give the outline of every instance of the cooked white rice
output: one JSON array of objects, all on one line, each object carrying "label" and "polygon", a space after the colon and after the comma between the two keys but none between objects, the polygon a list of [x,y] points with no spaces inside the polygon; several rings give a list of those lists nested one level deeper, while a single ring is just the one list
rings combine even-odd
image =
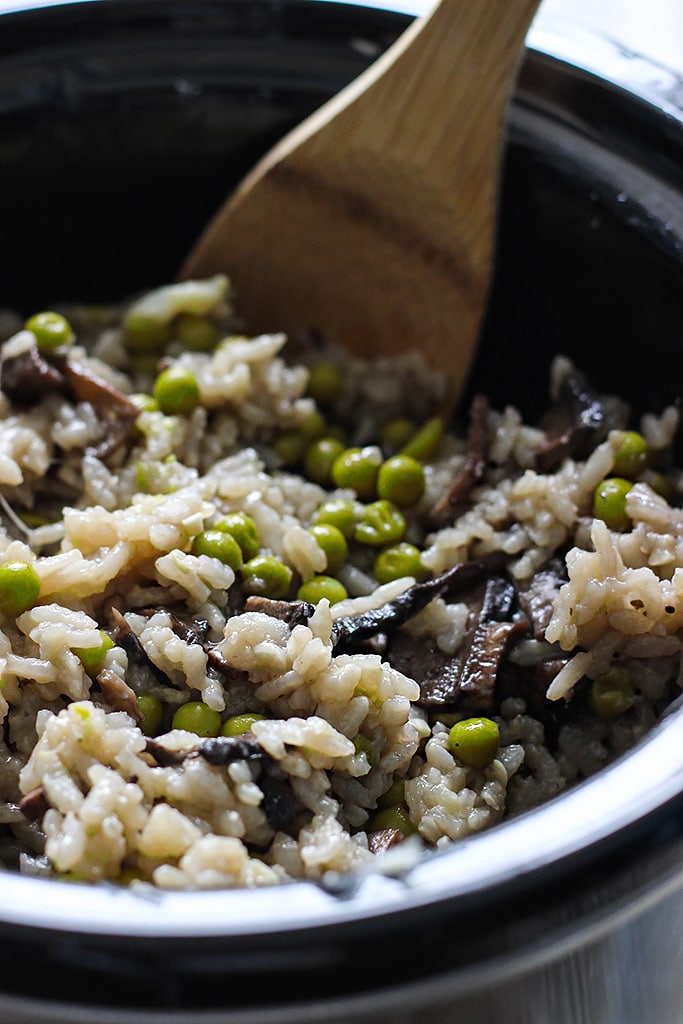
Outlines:
[{"label": "cooked white rice", "polygon": [[[605,427],[586,452],[566,452],[551,470],[538,468],[547,430],[524,423],[518,409],[487,410],[485,462],[458,507],[434,520],[433,508],[467,467],[471,451],[466,439],[448,434],[424,460],[425,494],[405,511],[407,539],[421,550],[422,579],[499,554],[502,563],[492,572],[522,594],[534,576],[558,560],[566,582],[550,594],[543,632],[535,637],[521,605],[488,623],[502,654],[488,697],[456,689],[430,703],[433,662],[462,675],[482,612],[474,584],[463,593],[436,592],[379,646],[340,646],[340,628],[416,593],[411,574],[379,584],[372,549],[352,539],[347,560],[335,573],[349,596],[332,606],[325,597],[290,620],[265,605],[245,604],[248,589],[241,570],[197,549],[197,538],[231,512],[247,513],[259,534],[259,549],[289,569],[292,609],[301,583],[326,572],[328,557],[309,529],[323,503],[339,497],[361,516],[366,505],[351,491],[310,481],[299,463],[283,466],[278,443],[283,434],[305,430],[318,409],[307,389],[314,348],[295,365],[286,361],[284,335],[249,338],[233,332],[227,280],[218,278],[163,287],[117,310],[66,309],[78,337],[67,353],[41,356],[62,373],[65,362],[124,397],[150,390],[156,371],[134,348],[131,323],[143,320],[162,333],[154,358],[193,375],[200,401],[185,413],[166,414],[147,399],[112,446],[101,445],[117,416],[93,394],[56,387],[32,396],[9,384],[13,367],[36,352],[36,334],[21,326],[0,350],[4,392],[0,398],[0,716],[5,724],[0,773],[0,855],[5,868],[94,882],[109,879],[173,889],[267,885],[370,867],[385,848],[415,831],[426,848],[440,848],[549,799],[624,751],[649,729],[680,687],[683,616],[683,513],[677,503],[679,476],[668,460],[679,420],[673,407],[646,415],[639,427],[653,465],[639,466],[625,498],[625,522],[616,530],[594,514],[594,492],[613,473],[627,413],[620,401],[605,399]],[[349,445],[379,444],[382,426],[399,415],[425,421],[440,398],[441,382],[414,356],[375,368],[349,361],[325,412],[329,429],[344,430]],[[500,742],[483,763],[474,763],[454,744],[452,726],[472,718],[496,724]],[[10,562],[30,567],[39,582],[38,596],[18,609],[3,593],[2,576]],[[208,351],[186,351],[179,325],[190,316],[210,326],[218,338]],[[174,723],[174,714],[195,701],[210,715],[212,741]],[[557,359],[551,374],[555,398],[573,367]],[[257,716],[234,741],[222,734],[243,713]],[[150,726],[150,700],[159,720]]]}]

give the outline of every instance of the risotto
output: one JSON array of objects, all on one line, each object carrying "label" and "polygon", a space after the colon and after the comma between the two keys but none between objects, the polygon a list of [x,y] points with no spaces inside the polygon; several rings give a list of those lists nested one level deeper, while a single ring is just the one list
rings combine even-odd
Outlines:
[{"label": "risotto", "polygon": [[549,412],[537,425],[526,425],[513,405],[498,411],[477,394],[462,433],[443,427],[441,381],[414,356],[370,365],[348,359],[312,335],[291,352],[283,334],[246,337],[232,311],[227,279],[218,277],[159,288],[118,308],[72,307],[35,315],[25,323],[3,314],[0,374],[0,713],[4,722],[0,776],[0,856],[4,867],[30,874],[176,889],[265,885],[369,868],[406,840],[427,850],[445,846],[540,804],[620,755],[649,729],[680,689],[683,615],[683,515],[671,449],[679,413],[666,407],[633,424],[622,400],[596,393],[581,369],[558,356],[549,369]]}]

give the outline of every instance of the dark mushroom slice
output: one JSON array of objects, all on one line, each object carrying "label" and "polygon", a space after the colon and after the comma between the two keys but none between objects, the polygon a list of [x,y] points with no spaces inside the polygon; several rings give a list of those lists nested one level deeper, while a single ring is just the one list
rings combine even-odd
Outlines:
[{"label": "dark mushroom slice", "polygon": [[278,830],[286,828],[306,810],[294,792],[289,778],[283,774],[277,765],[271,761],[266,761],[263,765],[261,773],[257,780],[263,794],[262,808],[269,824],[272,828]]},{"label": "dark mushroom slice", "polygon": [[224,766],[237,761],[264,761],[270,757],[262,748],[253,734],[249,732],[238,736],[230,737],[220,736],[203,740],[186,753],[188,757],[201,757],[213,766]]},{"label": "dark mushroom slice", "polygon": [[[245,603],[244,611],[259,612],[270,615],[287,623],[292,629],[299,625],[306,625],[315,611],[315,606],[309,602],[297,600],[291,601],[274,600],[258,596],[250,596]],[[364,640],[360,640],[354,647],[354,653],[361,653],[385,655],[388,645],[388,637],[382,633],[377,633]],[[333,626],[333,638],[336,634],[336,626]]]},{"label": "dark mushroom slice", "polygon": [[495,689],[499,673],[509,641],[514,637],[526,633],[527,627],[524,621],[519,620],[512,622],[482,622],[475,628],[462,668],[459,684],[459,702],[471,709],[491,712],[495,710]]},{"label": "dark mushroom slice", "polygon": [[107,381],[76,361],[70,360],[65,363],[63,371],[73,399],[91,404],[99,413],[104,427],[104,435],[100,441],[86,449],[87,453],[102,459],[110,455],[125,443],[139,413],[138,407],[125,395]]},{"label": "dark mushroom slice", "polygon": [[505,557],[496,553],[481,560],[461,564],[429,580],[414,584],[396,598],[376,609],[353,616],[342,617],[333,623],[333,653],[350,653],[358,649],[358,645],[379,634],[389,633],[415,616],[437,597],[453,598],[472,589],[492,571],[501,567]]},{"label": "dark mushroom slice", "polygon": [[473,400],[470,411],[470,426],[468,434],[468,447],[465,463],[442,498],[437,502],[429,514],[429,521],[432,526],[436,527],[450,521],[469,504],[472,490],[484,479],[488,460],[491,440],[488,424],[489,402],[483,394],[476,394]]},{"label": "dark mushroom slice", "polygon": [[238,761],[245,761],[251,764],[254,777],[263,793],[262,809],[271,827],[275,829],[283,829],[306,810],[295,794],[289,780],[276,763],[263,749],[251,732],[235,737],[220,737],[205,739],[186,751],[170,751],[157,741],[148,739],[145,749],[162,767],[177,766],[189,758],[201,757],[214,767],[222,767]]},{"label": "dark mushroom slice", "polygon": [[0,368],[0,388],[11,402],[21,407],[31,407],[37,404],[45,397],[56,394],[65,397],[69,396],[69,386],[64,373],[63,361],[50,361],[34,346],[18,354],[4,359]]},{"label": "dark mushroom slice", "polygon": [[[171,627],[176,635],[186,643],[202,647],[206,654],[209,667],[215,670],[224,681],[235,682],[248,679],[248,673],[233,667],[223,656],[218,645],[214,644],[207,640],[208,624],[205,620],[196,620],[191,624],[173,612],[168,611],[171,621]],[[165,609],[144,609],[141,614],[152,615]]]},{"label": "dark mushroom slice", "polygon": [[19,807],[25,818],[30,821],[40,821],[50,806],[48,799],[42,786],[33,789],[20,800]]},{"label": "dark mushroom slice", "polygon": [[526,581],[516,581],[519,604],[529,620],[534,639],[541,641],[545,639],[545,633],[553,612],[554,604],[560,589],[567,582],[566,565],[559,559],[554,559]]},{"label": "dark mushroom slice", "polygon": [[76,361],[55,355],[46,356],[33,346],[23,352],[3,360],[0,369],[0,387],[12,403],[25,407],[34,406],[47,396],[56,394],[75,402],[89,402],[99,413],[103,424],[104,434],[100,441],[86,449],[88,453],[103,458],[111,454],[125,442],[140,410],[130,399],[107,381]]},{"label": "dark mushroom slice", "polygon": [[471,624],[461,650],[450,657],[431,646],[431,662],[426,662],[427,670],[412,674],[420,686],[420,705],[427,708],[466,707],[475,710],[493,711],[495,707],[495,687],[510,639],[527,633],[528,623],[516,615],[517,597],[514,585],[507,577],[493,576],[487,581],[483,593],[474,596],[471,603],[470,618]]},{"label": "dark mushroom slice", "polygon": [[109,405],[117,407],[124,413],[138,415],[139,409],[129,398],[110,383],[76,360],[71,359],[64,362],[63,367],[63,372],[75,401],[88,403],[97,408],[103,405]]},{"label": "dark mushroom slice", "polygon": [[252,733],[248,732],[236,737],[217,737],[204,740],[191,750],[187,756],[201,757],[211,765],[222,766],[238,761],[246,761],[251,763],[255,778],[263,792],[264,798],[261,806],[271,826],[275,828],[282,828],[305,809],[293,792],[290,781],[275,762],[260,745]]},{"label": "dark mushroom slice", "polygon": [[145,746],[145,752],[151,756],[160,767],[176,767],[184,763],[190,751],[188,750],[172,750],[166,747],[162,743],[152,739],[147,739]]},{"label": "dark mushroom slice", "polygon": [[116,644],[125,650],[130,663],[136,667],[148,670],[158,682],[166,686],[173,686],[172,681],[148,656],[138,638],[120,611],[112,606],[110,610],[111,616],[115,625],[115,634],[114,639]]},{"label": "dark mushroom slice", "polygon": [[305,625],[315,612],[315,606],[309,602],[297,600],[293,601],[274,600],[256,595],[247,597],[244,608],[245,612],[258,612],[266,614],[286,622],[292,629],[298,625]]},{"label": "dark mushroom slice", "polygon": [[535,461],[536,469],[542,473],[550,473],[557,469],[566,457],[585,458],[606,436],[608,429],[607,417],[603,400],[580,371],[573,368],[564,375],[557,388],[556,403],[545,416],[542,423],[546,436],[537,449]]},{"label": "dark mushroom slice", "polygon": [[138,705],[135,691],[111,669],[104,669],[96,675],[96,681],[108,705],[117,711],[123,711],[130,715],[136,722],[140,722],[144,717]]},{"label": "dark mushroom slice", "polygon": [[417,645],[412,637],[398,631],[392,638],[387,656],[389,663],[400,672],[419,683],[421,696],[418,703],[425,708],[438,708],[451,707],[457,702],[460,686],[460,679],[462,670],[460,653],[448,654],[441,650],[434,641],[424,639]]},{"label": "dark mushroom slice", "polygon": [[[335,654],[356,652],[362,649],[367,650],[368,643],[378,644],[380,652],[386,650],[386,635],[415,616],[438,596],[454,597],[471,589],[484,579],[490,572],[501,568],[506,557],[497,552],[480,560],[461,564],[429,580],[413,585],[396,598],[374,610],[340,618],[333,622],[332,631],[333,650]],[[245,611],[256,611],[271,615],[286,622],[292,627],[306,623],[314,613],[316,606],[304,601],[276,601],[260,597],[249,597],[245,604]]]}]

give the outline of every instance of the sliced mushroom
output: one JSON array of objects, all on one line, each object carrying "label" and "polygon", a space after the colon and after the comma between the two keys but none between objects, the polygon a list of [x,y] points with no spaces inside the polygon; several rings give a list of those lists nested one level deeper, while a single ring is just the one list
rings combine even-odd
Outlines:
[{"label": "sliced mushroom", "polygon": [[201,757],[209,763],[215,766],[222,766],[230,764],[236,761],[264,761],[270,758],[250,731],[239,736],[229,737],[220,736],[203,740],[186,753],[188,757]]},{"label": "sliced mushroom", "polygon": [[299,600],[291,601],[274,600],[254,595],[247,598],[244,610],[248,612],[258,612],[266,614],[286,622],[292,628],[298,625],[305,625],[315,612],[315,606],[308,602]]},{"label": "sliced mushroom", "polygon": [[529,620],[534,638],[540,641],[544,639],[546,630],[552,615],[555,600],[562,585],[567,582],[566,569],[564,563],[556,558],[527,581],[517,581],[517,588],[519,603]]},{"label": "sliced mushroom", "polygon": [[414,676],[420,685],[421,696],[418,703],[425,707],[465,707],[478,710],[493,710],[496,684],[500,668],[510,639],[527,632],[528,626],[525,620],[515,616],[516,604],[516,589],[507,577],[493,576],[487,581],[484,591],[472,599],[469,631],[461,650],[453,656],[441,655],[440,660],[435,647],[431,649],[432,659],[426,663],[428,669]]},{"label": "sliced mushroom", "polygon": [[0,388],[11,402],[19,406],[30,407],[36,404],[49,395],[58,394],[66,397],[69,393],[69,387],[63,371],[63,361],[58,362],[46,359],[34,345],[19,354],[4,359],[0,368]]},{"label": "sliced mushroom", "polygon": [[557,401],[543,420],[546,437],[537,449],[535,461],[537,470],[543,473],[552,473],[567,456],[585,458],[606,435],[608,427],[603,401],[581,372],[572,367],[562,378],[557,388]]},{"label": "sliced mushroom", "polygon": [[19,807],[25,818],[30,821],[38,821],[42,818],[50,806],[48,799],[42,786],[33,789],[20,800]]},{"label": "sliced mushroom", "polygon": [[[176,635],[189,644],[201,646],[206,654],[209,665],[222,677],[224,681],[235,682],[248,679],[248,673],[232,667],[222,654],[218,646],[209,642],[206,638],[208,631],[208,623],[204,620],[196,621],[191,625],[171,611],[171,626]],[[154,614],[157,610],[145,610],[144,614]]]},{"label": "sliced mushroom", "polygon": [[430,523],[435,527],[450,521],[469,503],[472,490],[483,480],[486,470],[491,440],[488,425],[489,402],[483,394],[477,394],[473,400],[470,412],[470,426],[468,436],[468,450],[464,465],[443,497],[436,503],[429,516]]},{"label": "sliced mushroom", "polygon": [[205,739],[187,751],[170,751],[157,740],[148,740],[145,749],[163,767],[181,765],[186,759],[200,757],[215,767],[222,767],[238,761],[248,761],[251,765],[254,776],[263,793],[262,809],[271,828],[282,829],[302,813],[305,809],[293,791],[290,781],[277,764],[266,752],[250,732],[236,737],[220,737]]},{"label": "sliced mushroom", "polygon": [[493,711],[495,707],[495,689],[500,668],[510,639],[517,635],[526,633],[527,627],[524,621],[519,620],[511,622],[480,622],[472,635],[468,650],[463,662],[459,683],[459,702],[469,708],[480,710]]},{"label": "sliced mushroom", "polygon": [[357,650],[359,644],[379,634],[388,633],[410,620],[438,596],[453,598],[472,589],[492,571],[502,566],[505,557],[497,554],[478,561],[461,564],[429,580],[413,585],[393,600],[376,609],[353,616],[342,617],[333,623],[333,647],[335,653],[348,653]]},{"label": "sliced mushroom", "polygon": [[284,829],[306,809],[302,804],[294,792],[290,781],[273,762],[266,762],[258,779],[258,783],[264,795],[261,805],[270,826],[275,830]]},{"label": "sliced mushroom", "polygon": [[89,403],[98,411],[104,428],[103,437],[95,444],[86,449],[87,453],[102,459],[110,455],[125,443],[139,413],[138,407],[125,395],[108,382],[78,362],[69,360],[65,363],[63,372],[74,400]]},{"label": "sliced mushroom", "polygon": [[116,629],[114,638],[117,645],[121,647],[126,651],[128,658],[131,663],[152,673],[156,680],[166,686],[172,685],[170,678],[149,658],[138,638],[120,611],[112,606],[111,613]]},{"label": "sliced mushroom", "polygon": [[140,410],[129,398],[108,382],[77,361],[54,355],[46,356],[33,346],[18,354],[3,360],[0,369],[0,387],[10,401],[20,406],[31,407],[49,395],[58,394],[73,402],[88,402],[98,411],[103,427],[103,437],[96,443],[85,450],[102,459],[111,454],[125,442]]},{"label": "sliced mushroom", "polygon": [[95,678],[107,703],[117,711],[123,711],[130,715],[136,722],[140,722],[144,717],[138,705],[135,691],[111,669],[102,669]]}]

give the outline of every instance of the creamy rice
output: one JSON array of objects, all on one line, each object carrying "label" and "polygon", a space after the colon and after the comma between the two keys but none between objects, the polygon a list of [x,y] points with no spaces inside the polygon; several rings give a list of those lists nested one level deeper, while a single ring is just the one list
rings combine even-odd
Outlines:
[{"label": "creamy rice", "polygon": [[[415,832],[426,849],[438,849],[538,805],[615,758],[651,728],[680,687],[683,616],[683,511],[671,452],[679,414],[672,408],[651,412],[637,425],[643,450],[624,475],[624,431],[634,429],[622,401],[598,395],[566,359],[550,367],[552,418],[529,426],[512,404],[499,412],[476,399],[467,436],[440,432],[432,414],[441,399],[441,381],[413,356],[371,367],[308,341],[293,360],[283,334],[246,337],[235,320],[225,277],[159,288],[117,309],[64,309],[76,337],[50,352],[31,322],[3,343],[0,442],[0,714],[5,723],[0,774],[0,854],[4,868],[94,882],[106,879],[171,889],[267,885],[372,867],[387,849]],[[408,447],[426,420],[434,437],[418,454],[424,488],[399,511],[405,523],[383,544],[369,545],[358,530],[377,494],[359,498],[352,486],[308,471],[305,451],[322,437],[344,438],[341,448],[372,446],[382,463],[396,456],[396,417],[409,416]],[[313,530],[322,506],[338,499],[351,517],[346,557],[333,569]],[[232,513],[243,513],[256,532],[256,548],[231,563],[202,543]],[[176,412],[149,398],[160,373],[175,366],[194,382],[195,399]],[[380,579],[378,555],[402,541],[418,551],[407,572]],[[248,568],[265,555],[286,582],[262,600]],[[596,505],[596,492],[615,476],[623,481],[618,523]],[[494,730],[497,740],[485,756],[458,744],[466,728]],[[328,575],[314,604],[297,596],[302,584]],[[321,365],[335,385],[322,394],[314,382]],[[19,567],[15,584],[4,586],[9,566]]]}]

